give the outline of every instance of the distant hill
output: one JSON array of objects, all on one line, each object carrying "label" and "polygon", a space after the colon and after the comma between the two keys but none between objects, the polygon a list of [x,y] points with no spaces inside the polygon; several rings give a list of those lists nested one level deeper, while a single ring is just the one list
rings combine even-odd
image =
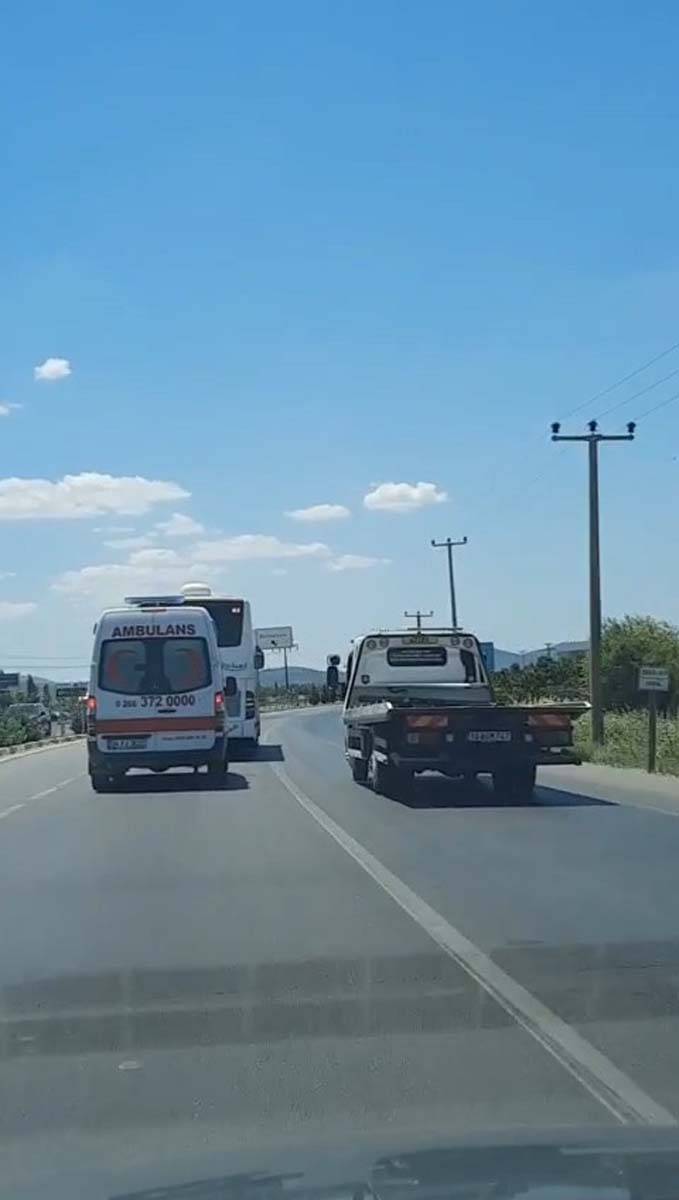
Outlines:
[{"label": "distant hill", "polygon": [[[296,685],[307,684],[321,686],[325,683],[325,671],[299,666],[289,665],[289,682]],[[261,687],[272,687],[277,686],[281,687],[285,685],[285,673],[284,668],[270,668],[262,669],[259,673],[259,682]]]}]

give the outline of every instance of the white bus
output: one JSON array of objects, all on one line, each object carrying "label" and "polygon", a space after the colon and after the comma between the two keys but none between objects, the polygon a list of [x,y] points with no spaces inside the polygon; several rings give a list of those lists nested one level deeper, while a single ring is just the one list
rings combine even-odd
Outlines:
[{"label": "white bus", "polygon": [[235,694],[226,697],[227,729],[232,752],[238,752],[239,741],[243,750],[254,752],[260,737],[260,716],[257,695],[257,672],[264,664],[263,654],[256,645],[249,600],[214,594],[208,585],[200,583],[187,583],[180,591],[187,604],[198,605],[208,611],[215,625],[224,681],[231,675],[237,681]]}]

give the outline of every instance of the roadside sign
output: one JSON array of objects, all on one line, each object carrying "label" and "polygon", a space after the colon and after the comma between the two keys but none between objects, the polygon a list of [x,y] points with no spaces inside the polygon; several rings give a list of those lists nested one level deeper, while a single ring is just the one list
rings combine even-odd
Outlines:
[{"label": "roadside sign", "polygon": [[56,699],[68,699],[84,697],[88,687],[87,683],[74,683],[76,684],[61,685],[56,687],[55,692]]},{"label": "roadside sign", "polygon": [[479,644],[480,652],[486,668],[489,673],[494,673],[495,669],[495,647],[493,642],[480,642]]},{"label": "roadside sign", "polygon": [[639,681],[638,686],[640,691],[667,692],[669,689],[669,670],[664,668],[650,667],[639,667]]},{"label": "roadside sign", "polygon": [[20,683],[20,678],[18,673],[10,673],[0,672],[0,691],[18,688]]},{"label": "roadside sign", "polygon": [[258,629],[255,632],[256,643],[262,650],[289,649],[293,648],[293,631],[291,626],[282,626],[280,627],[270,627]]}]

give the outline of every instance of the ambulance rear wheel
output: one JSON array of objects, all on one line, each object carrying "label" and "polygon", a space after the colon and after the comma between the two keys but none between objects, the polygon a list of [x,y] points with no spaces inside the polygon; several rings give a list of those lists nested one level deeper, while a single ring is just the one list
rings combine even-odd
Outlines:
[{"label": "ambulance rear wheel", "polygon": [[113,777],[105,773],[99,772],[94,772],[91,776],[91,784],[94,791],[98,793],[108,792],[112,791],[114,782]]}]

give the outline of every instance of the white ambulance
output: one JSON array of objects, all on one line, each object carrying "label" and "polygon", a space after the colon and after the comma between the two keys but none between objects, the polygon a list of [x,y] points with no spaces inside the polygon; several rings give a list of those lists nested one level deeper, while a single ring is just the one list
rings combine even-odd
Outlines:
[{"label": "white ambulance", "polygon": [[105,611],[96,626],[87,702],[87,744],[89,773],[94,791],[114,790],[129,769],[143,767],[157,772],[180,766],[205,767],[211,775],[220,776],[228,770],[228,742],[225,730],[225,700],[215,626],[205,609],[184,604],[176,608],[176,597],[146,599],[144,605]]}]

